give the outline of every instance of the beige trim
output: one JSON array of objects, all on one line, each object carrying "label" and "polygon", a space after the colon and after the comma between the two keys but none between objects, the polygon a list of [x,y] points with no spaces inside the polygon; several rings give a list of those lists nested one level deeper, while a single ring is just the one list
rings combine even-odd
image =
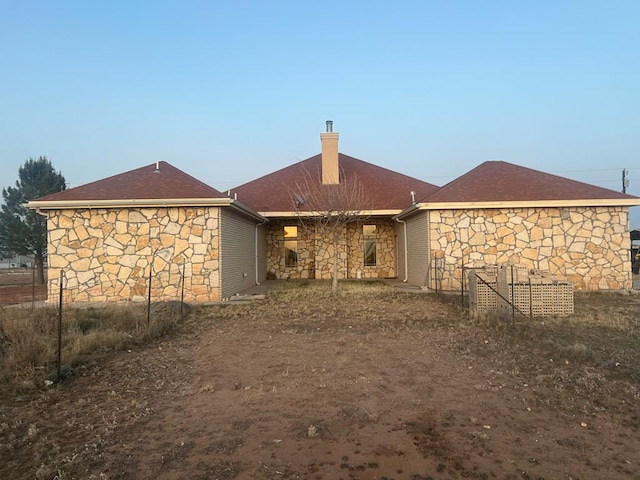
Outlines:
[{"label": "beige trim", "polygon": [[175,199],[138,199],[116,200],[94,200],[90,201],[84,200],[60,201],[31,201],[25,204],[28,208],[39,211],[48,210],[87,209],[110,208],[129,208],[133,207],[144,208],[173,207],[223,207],[230,206],[253,218],[263,222],[268,221],[265,217],[255,212],[236,200],[228,198],[193,198],[183,199],[177,198]]},{"label": "beige trim", "polygon": [[226,198],[191,198],[185,199],[177,198],[175,199],[145,199],[91,200],[45,201],[40,201],[36,200],[28,202],[26,206],[31,209],[45,210],[54,209],[73,209],[84,208],[93,209],[97,208],[140,207],[188,206],[227,206],[232,204],[233,200]]},{"label": "beige trim", "polygon": [[633,198],[631,199],[590,199],[568,200],[548,200],[526,201],[501,201],[479,202],[450,202],[420,203],[405,210],[397,216],[400,218],[419,210],[443,210],[474,209],[489,208],[493,209],[508,208],[531,208],[540,207],[544,208],[588,207],[632,206],[640,206],[640,198]]},{"label": "beige trim", "polygon": [[[299,217],[304,216],[304,212],[286,211],[260,211],[259,214],[267,218]],[[376,210],[364,212],[362,216],[392,216],[400,214],[402,210]]]}]

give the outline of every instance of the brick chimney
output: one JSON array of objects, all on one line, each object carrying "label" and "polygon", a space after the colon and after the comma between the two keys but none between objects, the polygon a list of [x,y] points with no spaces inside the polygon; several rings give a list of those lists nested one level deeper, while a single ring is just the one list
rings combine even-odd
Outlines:
[{"label": "brick chimney", "polygon": [[321,133],[322,157],[322,184],[340,184],[339,173],[338,144],[339,136],[337,132],[333,132],[333,122],[329,120],[326,123],[326,132]]}]

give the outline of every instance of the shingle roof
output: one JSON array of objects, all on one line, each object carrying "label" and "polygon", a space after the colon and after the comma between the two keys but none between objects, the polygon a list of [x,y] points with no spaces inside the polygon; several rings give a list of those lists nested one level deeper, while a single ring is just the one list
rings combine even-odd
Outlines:
[{"label": "shingle roof", "polygon": [[[364,190],[370,197],[372,210],[401,210],[411,205],[411,191],[416,191],[416,198],[424,197],[436,191],[438,187],[428,183],[364,161],[339,153],[339,165],[344,175],[348,177],[356,174]],[[231,190],[231,196],[237,195],[237,200],[259,212],[290,212],[294,210],[291,198],[291,191],[298,184],[304,181],[307,174],[313,182],[321,183],[321,155],[319,154],[247,183]]]},{"label": "shingle roof", "polygon": [[156,163],[136,169],[40,198],[36,201],[69,201],[157,199],[225,198],[224,194],[180,170],[162,160],[156,173]]},{"label": "shingle roof", "polygon": [[637,197],[543,172],[502,161],[487,161],[447,184],[435,192],[419,199],[420,203],[448,203],[532,201],[591,200],[633,200]]}]

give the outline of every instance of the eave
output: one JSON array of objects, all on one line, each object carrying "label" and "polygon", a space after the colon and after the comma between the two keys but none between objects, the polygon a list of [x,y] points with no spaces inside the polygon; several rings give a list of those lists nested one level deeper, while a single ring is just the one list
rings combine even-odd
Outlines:
[{"label": "eave", "polygon": [[449,210],[472,209],[493,209],[516,208],[556,208],[579,207],[591,207],[636,206],[640,205],[640,198],[623,198],[621,199],[583,199],[561,200],[541,200],[519,201],[494,201],[472,202],[447,202],[419,203],[409,208],[404,210],[395,217],[399,219],[407,216],[418,210]]},{"label": "eave", "polygon": [[[260,211],[259,214],[267,218],[296,218],[308,216],[315,216],[320,215],[317,213],[313,214],[309,212],[283,211]],[[402,211],[398,209],[388,210],[375,210],[363,212],[361,216],[368,217],[384,216],[391,217],[400,214]]]},{"label": "eave", "polygon": [[230,207],[263,223],[268,221],[268,219],[239,202],[229,198],[172,198],[168,199],[138,199],[82,200],[54,201],[31,201],[25,204],[30,209],[40,212],[50,210],[91,209],[145,208],[182,207]]}]

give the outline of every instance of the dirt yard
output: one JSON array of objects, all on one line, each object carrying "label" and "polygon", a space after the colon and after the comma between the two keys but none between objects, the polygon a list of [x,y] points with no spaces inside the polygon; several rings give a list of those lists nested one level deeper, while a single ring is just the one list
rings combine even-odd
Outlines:
[{"label": "dirt yard", "polygon": [[640,479],[640,296],[613,294],[577,295],[577,316],[568,319],[520,320],[516,326],[498,318],[470,321],[459,307],[457,297],[439,298],[431,294],[398,293],[388,286],[344,287],[339,297],[330,296],[327,284],[290,284],[274,289],[266,299],[247,304],[215,306],[194,310],[173,334],[152,344],[95,356],[74,367],[73,375],[58,386],[5,388],[0,395],[0,478],[76,479],[463,479]]}]

